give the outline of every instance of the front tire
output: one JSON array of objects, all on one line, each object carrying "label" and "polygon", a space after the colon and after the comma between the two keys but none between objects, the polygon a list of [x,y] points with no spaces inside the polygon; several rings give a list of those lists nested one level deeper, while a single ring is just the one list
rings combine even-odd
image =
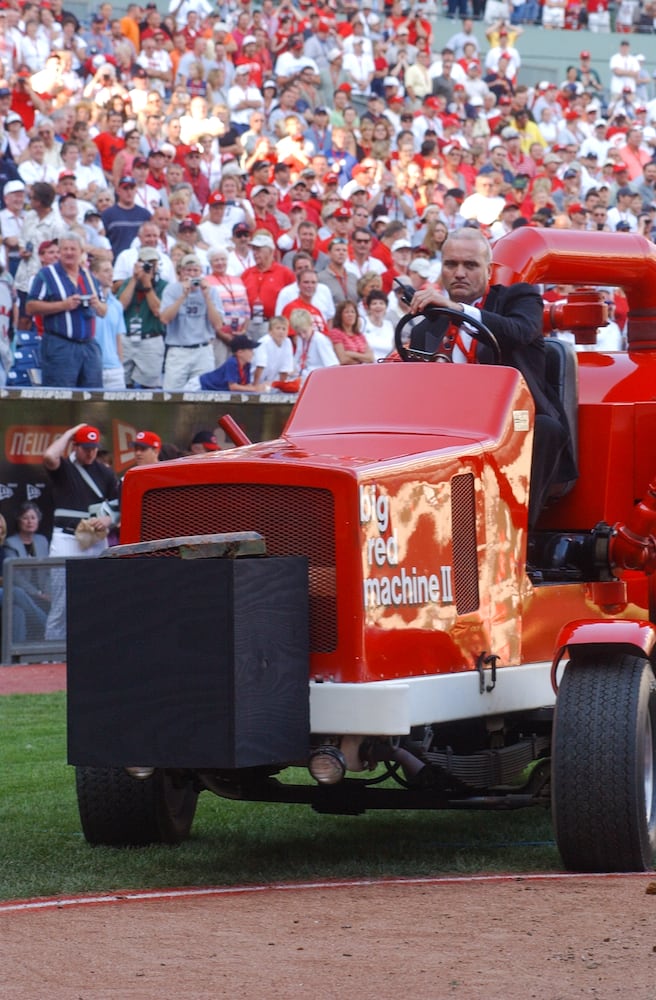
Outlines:
[{"label": "front tire", "polygon": [[552,749],[552,808],[556,841],[565,866],[570,870],[591,872],[642,871],[650,868],[656,843],[656,680],[648,660],[635,655],[615,653],[605,657],[603,652],[574,653],[561,682],[555,709]]},{"label": "front tire", "polygon": [[139,847],[154,843],[177,845],[189,836],[196,809],[198,794],[188,776],[156,769],[151,777],[144,779],[133,778],[122,768],[76,767],[76,780],[78,804],[84,836],[91,845]]}]

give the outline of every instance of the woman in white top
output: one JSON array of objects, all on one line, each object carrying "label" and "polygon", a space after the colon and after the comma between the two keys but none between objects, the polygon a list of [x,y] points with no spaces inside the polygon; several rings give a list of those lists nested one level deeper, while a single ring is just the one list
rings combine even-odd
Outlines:
[{"label": "woman in white top", "polygon": [[15,162],[18,162],[21,156],[27,148],[29,142],[29,138],[24,128],[21,117],[14,112],[10,111],[5,118],[5,128],[7,136],[8,147]]},{"label": "woman in white top", "polygon": [[366,316],[363,332],[373,352],[375,362],[383,359],[394,350],[394,328],[392,324],[385,316],[388,305],[388,299],[385,293],[381,290],[374,289],[369,293],[364,301]]},{"label": "woman in white top", "polygon": [[50,44],[46,33],[40,31],[40,22],[35,18],[25,22],[25,32],[19,44],[16,59],[16,66],[26,65],[33,74],[40,71],[43,67],[50,54]]}]

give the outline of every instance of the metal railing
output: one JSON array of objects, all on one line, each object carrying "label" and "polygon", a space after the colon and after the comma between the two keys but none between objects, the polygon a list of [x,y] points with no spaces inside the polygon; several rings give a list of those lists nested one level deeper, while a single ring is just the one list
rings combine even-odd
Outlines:
[{"label": "metal railing", "polygon": [[63,660],[66,652],[65,605],[66,560],[61,557],[44,559],[22,558],[5,560],[2,569],[2,627],[1,660],[4,664]]}]

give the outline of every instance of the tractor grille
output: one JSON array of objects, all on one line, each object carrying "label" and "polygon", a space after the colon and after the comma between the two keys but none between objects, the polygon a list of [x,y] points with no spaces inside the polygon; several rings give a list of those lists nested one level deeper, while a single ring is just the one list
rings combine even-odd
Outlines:
[{"label": "tractor grille", "polygon": [[303,555],[309,559],[310,646],[312,652],[330,653],[337,648],[337,616],[336,603],[334,502],[332,494],[327,490],[264,484],[237,484],[224,483],[185,486],[149,491],[143,499],[141,541],[150,541],[162,538],[232,532],[255,531],[264,536],[268,555],[276,556]]},{"label": "tractor grille", "polygon": [[474,478],[472,474],[465,474],[452,477],[451,484],[452,545],[454,576],[454,589],[458,614],[466,614],[476,611],[479,607],[478,569],[475,512],[475,499]]}]

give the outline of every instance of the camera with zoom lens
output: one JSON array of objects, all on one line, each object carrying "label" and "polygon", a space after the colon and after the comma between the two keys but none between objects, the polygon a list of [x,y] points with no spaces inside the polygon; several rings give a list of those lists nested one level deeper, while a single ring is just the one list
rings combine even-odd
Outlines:
[{"label": "camera with zoom lens", "polygon": [[87,309],[89,308],[91,299],[91,295],[87,294],[80,294],[79,298],[81,307]]},{"label": "camera with zoom lens", "polygon": [[148,273],[152,272],[153,268],[153,263],[148,261],[146,261],[142,263],[142,270],[147,273]]},{"label": "camera with zoom lens", "polygon": [[199,287],[201,283],[201,279],[199,278],[192,278],[190,282],[191,287]]}]

